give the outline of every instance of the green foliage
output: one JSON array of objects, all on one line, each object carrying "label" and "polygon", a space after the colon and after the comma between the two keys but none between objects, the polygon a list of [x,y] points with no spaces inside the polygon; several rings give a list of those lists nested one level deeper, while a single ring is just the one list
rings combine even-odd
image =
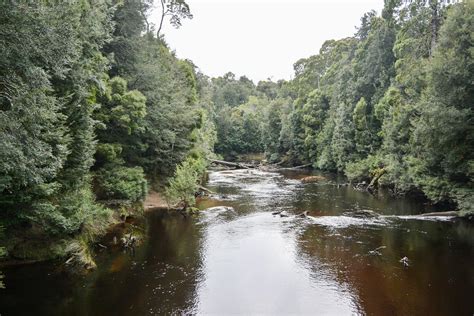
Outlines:
[{"label": "green foliage", "polygon": [[176,167],[174,176],[170,181],[168,186],[166,189],[166,195],[168,200],[172,203],[182,203],[185,209],[195,203],[195,194],[198,190],[198,186],[207,166],[204,159],[189,157]]},{"label": "green foliage", "polygon": [[[461,210],[472,209],[472,174],[474,139],[472,111],[474,61],[472,35],[474,13],[471,1],[452,4],[446,1],[396,1],[386,1],[380,17],[373,11],[364,15],[355,37],[338,40],[328,40],[322,45],[319,54],[298,60],[294,65],[295,78],[289,82],[262,81],[255,87],[236,80],[233,74],[213,79],[218,143],[215,150],[225,154],[243,152],[261,136],[267,159],[273,163],[282,159],[291,164],[312,163],[316,168],[344,172],[352,181],[367,181],[383,167],[384,175],[380,182],[391,187],[396,194],[419,190],[435,202],[455,202]],[[264,101],[261,105],[263,115],[258,115],[261,133],[251,127],[251,112],[244,105],[252,102],[254,96]],[[242,126],[254,132],[244,135]]]},{"label": "green foliage", "polygon": [[[86,1],[21,3],[5,2],[0,5],[1,50],[0,63],[0,206],[2,210],[0,220],[6,227],[9,234],[23,227],[38,233],[45,240],[62,236],[95,235],[103,233],[103,226],[110,222],[111,211],[97,204],[94,199],[124,199],[132,201],[142,201],[148,191],[145,176],[154,179],[171,174],[177,164],[188,155],[201,157],[212,153],[215,140],[214,126],[209,119],[212,97],[199,90],[194,66],[191,62],[177,59],[164,42],[151,34],[147,17],[152,4],[150,0],[112,2],[107,0]],[[181,18],[190,17],[189,8],[184,1],[176,1],[171,4],[171,24],[179,25]]]},{"label": "green foliage", "polygon": [[[470,1],[448,4],[444,1],[386,1],[380,17],[374,12],[365,13],[355,37],[326,41],[316,55],[301,59],[294,64],[295,78],[290,81],[261,81],[256,85],[244,75],[237,79],[233,73],[210,79],[197,71],[192,61],[178,59],[161,36],[157,36],[147,19],[153,4],[151,0],[126,1],[84,0],[64,2],[1,2],[0,7],[0,175],[0,221],[8,232],[25,227],[53,236],[97,235],[110,220],[111,211],[97,204],[95,198],[142,201],[147,193],[147,182],[166,181],[170,177],[167,195],[173,202],[182,202],[186,208],[194,203],[194,194],[206,167],[206,159],[217,153],[229,157],[245,153],[264,153],[271,162],[284,161],[290,164],[312,163],[315,168],[344,172],[353,181],[367,180],[383,167],[386,173],[381,181],[400,193],[418,189],[435,202],[455,202],[464,213],[472,212],[474,149],[473,110],[474,55],[473,51],[474,7]],[[186,1],[162,1],[163,17],[169,15],[172,26],[179,26],[182,19],[192,17]]]},{"label": "green foliage", "polygon": [[425,93],[416,106],[419,115],[413,119],[415,128],[412,137],[413,148],[412,153],[412,171],[414,175],[414,181],[433,201],[455,200],[466,211],[470,211],[472,206],[468,192],[472,192],[473,184],[472,169],[474,141],[474,130],[472,122],[474,116],[472,104],[474,97],[474,90],[470,82],[474,81],[474,57],[472,49],[474,42],[472,35],[472,30],[474,26],[474,7],[472,3],[461,3],[451,7],[448,11],[447,17],[439,32],[439,39],[427,69],[428,73],[427,87]]},{"label": "green foliage", "polygon": [[131,168],[123,167],[114,167],[112,169],[105,168],[99,172],[96,177],[97,185],[97,197],[100,199],[110,199],[127,200],[132,202],[143,201],[145,198],[148,191],[147,188],[147,182],[142,168],[138,167]]},{"label": "green foliage", "polygon": [[271,102],[265,110],[264,123],[262,126],[263,132],[263,136],[262,140],[264,145],[265,151],[267,158],[270,162],[278,162],[286,153],[290,145],[283,142],[289,138],[282,134],[283,128],[283,123],[289,111],[289,105],[291,105],[290,101],[280,98]]},{"label": "green foliage", "polygon": [[192,147],[191,134],[198,124],[200,120],[199,112],[194,102],[196,93],[195,84],[189,86],[189,80],[194,78],[189,76],[189,68],[183,68],[167,48],[159,40],[143,38],[137,48],[139,62],[136,66],[137,70],[128,78],[128,82],[134,82],[134,87],[138,88],[147,97],[147,115],[145,119],[145,130],[141,139],[143,151],[132,157],[134,163],[141,165],[153,179],[163,175],[169,176],[175,165],[179,163]]},{"label": "green foliage", "polygon": [[345,174],[349,179],[351,181],[359,182],[364,181],[369,182],[371,177],[373,176],[376,171],[380,169],[383,165],[382,161],[381,161],[380,157],[376,156],[369,155],[366,159],[360,160],[348,163],[345,170]]},{"label": "green foliage", "polygon": [[223,77],[213,78],[212,83],[214,87],[213,101],[217,109],[227,106],[231,107],[235,107],[245,103],[248,101],[250,95],[256,95],[255,86],[252,81],[245,77],[242,77],[237,80],[232,72],[228,72]]},{"label": "green foliage", "polygon": [[21,215],[21,219],[26,220],[41,228],[46,232],[55,235],[62,235],[78,233],[85,223],[90,223],[103,218],[108,218],[111,214],[110,210],[95,203],[95,197],[90,188],[86,187],[73,191],[69,191],[59,194],[60,191],[53,191],[50,199],[35,200],[28,211],[24,211]]},{"label": "green foliage", "polygon": [[159,37],[160,33],[163,23],[165,17],[169,16],[170,20],[170,24],[176,28],[179,28],[182,24],[182,20],[187,18],[192,20],[193,16],[191,13],[189,5],[183,0],[160,0],[161,4],[161,18],[157,33],[157,37]]},{"label": "green foliage", "polygon": [[227,106],[221,108],[216,118],[216,127],[218,137],[216,147],[216,152],[228,156],[235,156],[239,154],[254,153],[263,152],[263,143],[262,138],[263,128],[261,122],[263,118],[265,109],[268,105],[268,100],[265,98],[259,98],[255,96],[250,96],[248,102],[242,104],[237,107],[231,108]]},{"label": "green foliage", "polygon": [[41,224],[45,231],[69,233],[79,230],[81,223],[101,212],[94,204],[89,191],[89,169],[93,163],[93,154],[95,150],[94,125],[91,114],[95,106],[94,91],[100,88],[107,61],[101,54],[100,49],[105,42],[109,40],[112,29],[111,10],[104,1],[95,1],[93,7],[89,1],[52,3],[46,2],[24,4],[4,3],[0,5],[2,34],[0,64],[0,140],[1,144],[0,203],[3,210],[0,220],[10,226],[23,221]]}]

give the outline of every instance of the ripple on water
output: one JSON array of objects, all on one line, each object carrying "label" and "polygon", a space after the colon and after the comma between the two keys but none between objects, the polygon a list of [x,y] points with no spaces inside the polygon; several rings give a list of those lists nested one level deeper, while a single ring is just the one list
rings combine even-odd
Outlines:
[{"label": "ripple on water", "polygon": [[[298,229],[294,225],[297,221],[283,220],[263,212],[257,212],[238,217],[231,221],[214,223],[208,226],[204,244],[204,252],[203,277],[198,287],[196,300],[197,306],[195,311],[199,314],[251,314],[259,313],[276,315],[281,314],[316,314],[327,313],[338,315],[346,315],[355,312],[354,296],[346,295],[349,288],[336,280],[334,275],[323,266],[316,263],[302,260],[297,248]],[[310,267],[316,264],[319,268],[316,274]]]},{"label": "ripple on water", "polygon": [[285,178],[279,173],[268,172],[257,170],[237,170],[231,171],[210,172],[208,185],[214,188],[218,187],[220,191],[230,188],[236,190],[231,193],[220,196],[216,196],[219,200],[228,201],[236,201],[243,198],[247,199],[250,198],[252,204],[260,209],[271,207],[282,204],[282,202],[297,194],[298,188],[302,183],[298,180]]},{"label": "ripple on water", "polygon": [[384,218],[358,218],[346,216],[340,216],[325,216],[315,217],[309,216],[308,218],[315,224],[332,228],[346,228],[352,226],[384,226],[390,223]]}]

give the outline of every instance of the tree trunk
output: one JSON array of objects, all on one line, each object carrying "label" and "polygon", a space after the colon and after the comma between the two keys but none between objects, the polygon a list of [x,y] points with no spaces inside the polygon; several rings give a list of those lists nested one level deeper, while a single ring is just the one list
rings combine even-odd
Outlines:
[{"label": "tree trunk", "polygon": [[367,187],[367,189],[369,192],[372,191],[375,186],[378,185],[378,182],[381,177],[386,173],[386,170],[382,168],[383,169],[378,169],[375,174],[370,183]]},{"label": "tree trunk", "polygon": [[199,186],[198,185],[198,189],[205,192],[209,194],[216,194],[215,192],[211,190],[206,188],[207,187]]},{"label": "tree trunk", "polygon": [[167,13],[165,9],[165,0],[161,0],[162,13],[161,16],[159,27],[157,31],[157,36],[158,40],[160,38],[160,34],[166,14]]},{"label": "tree trunk", "polygon": [[440,21],[439,20],[439,1],[437,0],[430,0],[431,15],[431,35],[430,52],[430,56],[432,56],[437,42]]},{"label": "tree trunk", "polygon": [[307,168],[312,166],[311,162],[310,164],[307,164],[293,167],[283,168],[279,168],[276,170],[295,170],[300,169]]}]

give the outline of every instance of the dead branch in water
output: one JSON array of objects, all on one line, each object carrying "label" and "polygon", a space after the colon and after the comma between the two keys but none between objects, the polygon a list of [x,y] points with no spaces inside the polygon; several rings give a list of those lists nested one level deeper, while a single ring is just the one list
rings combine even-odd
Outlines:
[{"label": "dead branch in water", "polygon": [[310,167],[313,165],[310,163],[308,164],[293,167],[285,168],[279,168],[279,170],[294,170],[306,168]]},{"label": "dead branch in water", "polygon": [[205,187],[201,186],[200,186],[197,188],[201,191],[205,192],[209,194],[215,194],[217,193]]},{"label": "dead branch in water", "polygon": [[279,168],[272,168],[270,167],[274,167],[277,165],[272,165],[268,167],[264,166],[263,166],[259,168],[265,171],[271,171],[288,170],[296,170],[310,167],[313,165],[311,164],[306,164],[304,165],[297,166],[293,167]]},{"label": "dead branch in water", "polygon": [[224,166],[243,169],[248,169],[255,168],[254,166],[238,163],[225,161],[212,159],[209,159],[210,162],[215,164],[219,164]]}]

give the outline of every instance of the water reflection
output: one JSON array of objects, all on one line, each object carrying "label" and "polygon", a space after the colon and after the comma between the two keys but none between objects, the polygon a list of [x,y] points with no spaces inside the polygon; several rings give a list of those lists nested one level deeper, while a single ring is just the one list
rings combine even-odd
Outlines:
[{"label": "water reflection", "polygon": [[199,274],[201,263],[200,253],[202,232],[200,227],[176,214],[154,213],[147,216],[148,237],[143,245],[137,248],[136,253],[108,250],[103,252],[98,259],[98,270],[84,277],[74,278],[55,271],[51,264],[44,264],[10,268],[5,271],[8,284],[5,294],[0,295],[0,315],[30,315],[33,311],[37,315],[147,315],[181,313],[193,304],[197,284],[200,278]]},{"label": "water reflection", "polygon": [[311,273],[307,262],[299,259],[296,245],[297,231],[292,222],[283,222],[267,213],[255,213],[230,222],[216,224],[209,227],[206,233],[204,249],[204,277],[197,294],[198,306],[197,310],[199,314],[242,314],[257,313],[286,315],[290,313],[307,314],[315,314],[328,313],[340,315],[349,314],[355,310],[355,305],[346,286],[335,281],[327,269],[322,266],[317,274]]},{"label": "water reflection", "polygon": [[[250,313],[302,313],[339,315],[354,314],[392,315],[469,315],[474,309],[474,305],[469,296],[474,288],[474,230],[471,224],[439,218],[427,219],[411,215],[431,211],[427,206],[409,199],[395,199],[383,193],[375,197],[346,186],[338,186],[338,179],[329,175],[324,183],[302,184],[298,180],[305,174],[290,172],[281,175],[253,173],[246,177],[249,171],[238,171],[228,178],[225,173],[211,173],[209,186],[220,192],[231,192],[235,198],[226,205],[233,205],[244,214],[250,214],[235,221],[209,227],[207,231],[203,282],[198,291],[199,311]],[[307,219],[282,218],[271,216],[271,211],[284,209],[294,214],[307,209],[313,216]],[[372,218],[356,218],[340,215],[345,212],[362,209],[376,211],[384,216]],[[411,265],[407,270],[398,261],[404,256],[409,256]]]}]

